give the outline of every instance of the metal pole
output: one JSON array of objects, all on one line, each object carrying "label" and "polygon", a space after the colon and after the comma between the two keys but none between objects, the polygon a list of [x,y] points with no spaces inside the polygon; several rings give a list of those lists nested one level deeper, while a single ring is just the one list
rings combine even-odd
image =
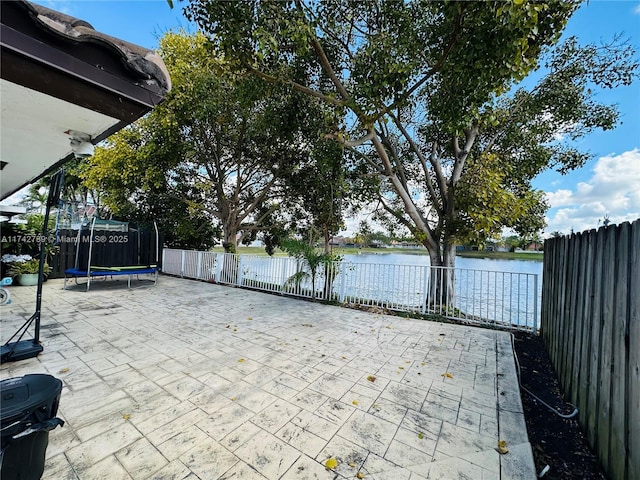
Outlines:
[{"label": "metal pole", "polygon": [[40,245],[39,260],[39,266],[35,314],[34,312],[35,322],[34,345],[39,344],[39,339],[41,315],[42,292],[43,286],[44,266],[46,258],[46,247],[48,231],[48,223],[52,204],[58,203],[64,179],[64,170],[61,170],[52,176],[49,189],[49,193],[47,201]]}]

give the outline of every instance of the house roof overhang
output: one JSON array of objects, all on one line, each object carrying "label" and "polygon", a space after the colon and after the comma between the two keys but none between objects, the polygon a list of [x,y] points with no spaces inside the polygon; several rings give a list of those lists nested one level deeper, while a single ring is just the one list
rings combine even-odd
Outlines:
[{"label": "house roof overhang", "polygon": [[5,198],[29,183],[54,170],[73,157],[70,139],[76,131],[85,134],[95,144],[141,117],[162,101],[171,88],[170,77],[160,57],[154,52],[96,31],[86,22],[29,2],[21,1],[0,2],[0,75],[0,103],[1,107],[0,130],[0,199]]}]

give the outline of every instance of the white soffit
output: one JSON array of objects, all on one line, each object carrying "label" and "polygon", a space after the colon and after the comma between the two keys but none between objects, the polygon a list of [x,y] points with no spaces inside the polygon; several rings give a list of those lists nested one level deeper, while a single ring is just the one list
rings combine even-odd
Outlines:
[{"label": "white soffit", "polygon": [[119,120],[2,79],[0,83],[0,105],[1,109],[0,128],[0,160],[6,163],[0,173],[0,198],[4,198],[9,193],[34,179],[52,165],[72,154],[68,135],[63,132],[73,130],[86,133],[94,138],[120,122]]}]

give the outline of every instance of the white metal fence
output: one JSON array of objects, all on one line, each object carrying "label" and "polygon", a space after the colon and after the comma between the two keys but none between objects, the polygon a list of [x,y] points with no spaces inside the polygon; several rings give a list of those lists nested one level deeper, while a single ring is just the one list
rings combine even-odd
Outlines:
[{"label": "white metal fence", "polygon": [[[183,277],[301,297],[335,301],[346,304],[380,307],[391,310],[440,315],[451,319],[478,324],[490,324],[537,332],[539,319],[538,274],[437,267],[372,263],[353,263],[343,260],[319,268],[313,279],[306,268],[292,257],[275,257],[164,249],[162,267],[164,273]],[[449,303],[443,299],[444,285],[452,275],[453,286]]]}]

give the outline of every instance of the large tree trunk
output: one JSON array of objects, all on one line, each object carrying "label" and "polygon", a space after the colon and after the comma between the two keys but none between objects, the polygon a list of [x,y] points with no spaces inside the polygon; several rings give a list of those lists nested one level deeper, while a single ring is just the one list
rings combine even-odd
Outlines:
[{"label": "large tree trunk", "polygon": [[331,253],[330,242],[330,234],[329,229],[325,226],[323,227],[324,247],[324,252],[327,254]]},{"label": "large tree trunk", "polygon": [[430,274],[426,302],[427,311],[438,313],[444,313],[453,308],[455,292],[454,284],[455,250],[455,243],[447,240],[435,250],[426,245],[429,252],[430,260]]},{"label": "large tree trunk", "polygon": [[[225,255],[221,273],[222,280],[226,283],[236,283],[238,271],[238,258],[234,255]],[[223,246],[226,254],[235,254],[237,251],[237,230],[229,225],[230,222],[223,222]]]},{"label": "large tree trunk", "polygon": [[[333,296],[333,282],[337,273],[337,268],[334,262],[329,263],[323,263],[324,277],[323,296],[325,300],[332,300]],[[324,250],[325,254],[331,254],[330,238],[330,234],[329,230],[326,226],[323,228],[324,232]]]},{"label": "large tree trunk", "polygon": [[234,223],[230,220],[226,220],[228,221],[223,222],[223,246],[226,253],[237,253],[237,230],[234,225],[231,224]]}]

